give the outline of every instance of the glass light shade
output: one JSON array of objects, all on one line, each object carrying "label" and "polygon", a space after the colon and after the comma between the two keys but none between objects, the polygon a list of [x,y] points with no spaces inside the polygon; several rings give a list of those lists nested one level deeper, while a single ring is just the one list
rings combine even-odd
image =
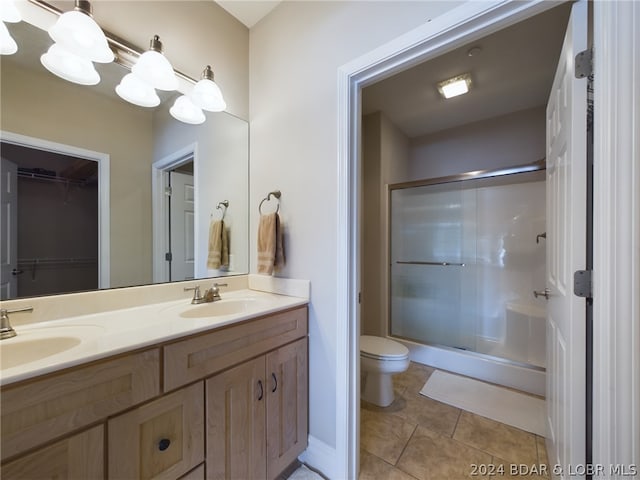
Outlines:
[{"label": "glass light shade", "polygon": [[123,77],[119,85],[115,86],[115,90],[118,95],[125,100],[133,104],[143,107],[154,107],[160,104],[160,100],[153,87],[140,79],[134,73],[129,73]]},{"label": "glass light shade", "polygon": [[41,55],[41,63],[52,73],[68,81],[84,85],[94,85],[100,82],[100,78],[91,61],[80,57],[66,50],[58,44],[54,43],[45,54]]},{"label": "glass light shade", "polygon": [[11,36],[9,31],[4,23],[5,22],[0,22],[0,55],[10,55],[16,53],[18,49],[17,43],[15,41]]},{"label": "glass light shade", "polygon": [[464,94],[468,92],[471,84],[471,76],[468,74],[464,74],[444,81],[438,84],[438,89],[443,97],[447,99]]},{"label": "glass light shade", "polygon": [[167,91],[176,90],[178,86],[178,81],[173,69],[169,61],[162,53],[153,50],[149,50],[142,54],[132,68],[132,72],[142,80],[146,82],[153,87],[158,89]]},{"label": "glass light shade", "polygon": [[20,13],[15,4],[15,0],[0,0],[0,19],[4,22],[16,23],[21,21],[22,17]]},{"label": "glass light shade", "polygon": [[206,118],[203,112],[200,108],[193,104],[189,97],[183,95],[178,97],[170,110],[170,114],[176,119],[182,122],[192,124],[200,124],[204,122]]},{"label": "glass light shade", "polygon": [[226,108],[226,103],[223,98],[221,90],[214,81],[207,79],[202,79],[196,83],[191,94],[191,98],[194,104],[207,111],[216,112],[224,111]]},{"label": "glass light shade", "polygon": [[114,54],[108,46],[107,40],[103,32],[96,22],[87,14],[80,11],[74,10],[65,13],[61,15],[53,26],[49,30],[49,34],[54,41],[64,47],[67,51],[91,61],[102,63],[108,63],[114,61]]}]

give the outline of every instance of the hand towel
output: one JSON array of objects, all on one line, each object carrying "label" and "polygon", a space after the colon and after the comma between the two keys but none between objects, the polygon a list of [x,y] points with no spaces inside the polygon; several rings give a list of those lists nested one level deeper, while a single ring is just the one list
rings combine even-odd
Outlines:
[{"label": "hand towel", "polygon": [[223,221],[220,220],[210,222],[208,249],[207,268],[212,269],[219,269],[222,267],[228,267],[229,263],[229,259],[228,232]]},{"label": "hand towel", "polygon": [[283,267],[285,262],[283,238],[283,234],[278,213],[269,213],[271,214],[261,215],[258,230],[258,239],[257,243],[258,255],[258,273],[265,274],[271,274],[275,271],[279,271]]}]

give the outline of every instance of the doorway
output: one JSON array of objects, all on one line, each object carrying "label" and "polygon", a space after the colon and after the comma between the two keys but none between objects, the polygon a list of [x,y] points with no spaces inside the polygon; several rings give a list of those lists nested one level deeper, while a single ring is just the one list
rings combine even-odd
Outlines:
[{"label": "doorway", "polygon": [[[362,333],[406,340],[413,360],[540,395],[545,393],[545,298],[534,297],[533,291],[545,289],[545,177],[543,171],[533,183],[522,182],[530,174],[517,174],[544,167],[546,125],[545,110],[560,53],[571,5],[564,4],[477,40],[362,89],[363,128],[363,226],[367,240],[360,245],[363,257],[361,323]],[[464,74],[470,81],[468,93],[447,99],[439,93],[438,83]],[[487,178],[502,179],[499,186]]]},{"label": "doorway", "polygon": [[198,209],[197,194],[194,180],[197,176],[198,168],[197,144],[193,143],[155,162],[152,166],[153,250],[153,283],[188,280],[195,278],[196,248],[196,241],[194,234],[198,229],[196,213]]},{"label": "doorway", "polygon": [[168,229],[169,246],[167,260],[169,264],[169,281],[193,280],[194,276],[194,249],[195,245],[194,230],[194,206],[195,202],[194,189],[193,161],[192,159],[168,171],[167,178],[169,195],[168,196],[169,208],[167,225]]},{"label": "doorway", "polygon": [[[360,288],[359,232],[357,224],[362,203],[359,193],[361,189],[360,170],[360,149],[355,139],[360,138],[361,128],[359,119],[360,89],[372,84],[378,79],[383,78],[421,62],[435,58],[445,52],[462,46],[467,42],[492,33],[543,12],[555,5],[510,2],[490,5],[465,4],[432,24],[416,30],[395,42],[358,59],[340,69],[339,95],[341,108],[340,121],[346,130],[345,136],[340,138],[340,170],[347,173],[341,180],[338,190],[340,210],[345,214],[346,223],[338,222],[345,239],[339,245],[339,264],[344,260],[344,271],[340,270],[338,277],[344,275],[344,279],[339,281],[338,289],[339,309],[342,305],[349,319],[344,341],[345,350],[340,350],[339,359],[342,354],[350,367],[345,376],[350,379],[348,407],[350,413],[346,414],[347,428],[350,432],[358,432],[358,397],[357,390],[359,386],[358,355],[359,314],[358,295]],[[351,459],[358,459],[356,437],[344,436],[355,440],[345,444]],[[357,461],[346,460],[351,474],[355,476]],[[390,57],[390,50],[396,53]],[[342,295],[343,288],[347,293]]]},{"label": "doorway", "polygon": [[3,212],[2,217],[2,300],[31,296],[48,295],[106,288],[109,284],[109,157],[105,154],[2,131]]}]

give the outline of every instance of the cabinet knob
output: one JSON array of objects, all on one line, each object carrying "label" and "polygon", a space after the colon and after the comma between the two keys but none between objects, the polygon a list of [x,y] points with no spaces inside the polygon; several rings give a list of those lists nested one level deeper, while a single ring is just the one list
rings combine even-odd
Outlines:
[{"label": "cabinet knob", "polygon": [[274,384],[274,385],[271,391],[272,393],[276,392],[278,385],[277,378],[275,374],[276,373],[272,373],[272,377]]},{"label": "cabinet knob", "polygon": [[164,451],[169,448],[169,447],[171,443],[170,439],[168,439],[164,438],[160,440],[158,444],[158,448],[160,451]]}]

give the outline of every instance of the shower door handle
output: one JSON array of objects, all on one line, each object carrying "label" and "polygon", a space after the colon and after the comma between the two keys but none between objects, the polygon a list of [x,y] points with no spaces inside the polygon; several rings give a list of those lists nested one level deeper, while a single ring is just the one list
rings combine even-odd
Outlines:
[{"label": "shower door handle", "polygon": [[547,288],[545,288],[545,290],[541,292],[542,291],[538,291],[534,290],[534,297],[537,298],[540,296],[542,296],[546,299],[548,300],[550,296],[550,290]]}]

